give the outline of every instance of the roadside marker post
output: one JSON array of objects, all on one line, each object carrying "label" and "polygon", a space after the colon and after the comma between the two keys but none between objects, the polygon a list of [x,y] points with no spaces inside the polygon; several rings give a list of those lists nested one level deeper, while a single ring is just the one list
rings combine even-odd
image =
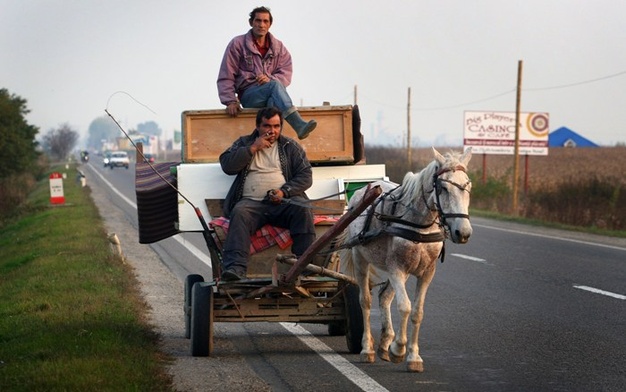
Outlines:
[{"label": "roadside marker post", "polygon": [[65,202],[63,187],[63,177],[59,172],[54,172],[49,176],[50,190],[50,204],[64,204]]}]

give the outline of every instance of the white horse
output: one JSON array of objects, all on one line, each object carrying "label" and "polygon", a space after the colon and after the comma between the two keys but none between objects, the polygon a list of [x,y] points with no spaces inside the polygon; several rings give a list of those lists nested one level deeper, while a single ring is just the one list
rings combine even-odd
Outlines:
[{"label": "white horse", "polygon": [[[455,243],[466,243],[472,233],[468,211],[470,201],[471,181],[466,173],[467,165],[471,158],[471,148],[464,153],[449,153],[444,156],[433,148],[434,160],[419,173],[407,173],[401,185],[381,181],[371,185],[381,185],[383,192],[370,207],[350,224],[344,233],[341,260],[347,274],[354,276],[359,285],[364,328],[362,341],[361,362],[373,363],[375,359],[370,323],[371,295],[370,277],[382,272],[389,276],[379,293],[382,328],[378,354],[381,359],[398,363],[406,358],[408,371],[423,372],[423,361],[419,354],[418,339],[426,293],[435,273],[437,260],[440,256],[443,262],[444,239],[449,237]],[[392,324],[390,304],[397,293],[397,306],[400,316],[400,326],[396,336]],[[413,309],[405,285],[410,275],[416,276],[417,283]],[[360,189],[352,196],[348,208],[358,204],[366,190]],[[412,322],[413,328],[410,342],[406,341],[409,315]]]}]

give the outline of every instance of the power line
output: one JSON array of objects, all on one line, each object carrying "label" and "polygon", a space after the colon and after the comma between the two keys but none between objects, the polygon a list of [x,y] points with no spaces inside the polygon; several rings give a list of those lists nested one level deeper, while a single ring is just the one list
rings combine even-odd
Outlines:
[{"label": "power line", "polygon": [[[515,92],[515,89],[513,89],[508,91],[501,93],[485,98],[474,101],[457,104],[448,106],[435,107],[431,107],[415,108],[411,110],[415,112],[422,111],[437,111],[458,108],[483,102],[491,100],[511,93]],[[386,104],[375,100],[361,94],[359,96],[360,98],[364,97],[370,101],[378,104],[382,106],[386,106],[392,108],[400,110],[405,110],[405,108],[393,105]]]},{"label": "power line", "polygon": [[[510,94],[516,91],[516,89],[513,89],[488,97],[469,102],[451,105],[447,106],[415,108],[411,110],[415,112],[422,111],[436,111],[454,109],[488,101]],[[531,88],[523,88],[522,91],[541,91],[561,89],[573,87],[605,80],[621,76],[626,74],[626,71],[622,71],[617,73],[597,78],[568,84],[547,87]],[[400,110],[404,110],[404,107],[386,104],[375,100],[365,95],[360,94],[360,97],[364,97],[370,101],[380,105]]]},{"label": "power line", "polygon": [[421,108],[413,109],[416,111],[435,111],[453,109],[480,103],[504,96],[516,91],[517,90],[513,89],[508,91],[492,96],[478,100],[459,104],[455,105],[442,107]]},{"label": "power line", "polygon": [[537,88],[531,88],[523,89],[523,91],[539,91],[559,89],[572,87],[596,82],[620,76],[626,74],[626,71],[622,71],[615,74],[605,76],[597,78],[579,82],[569,84],[553,86],[549,87]]}]

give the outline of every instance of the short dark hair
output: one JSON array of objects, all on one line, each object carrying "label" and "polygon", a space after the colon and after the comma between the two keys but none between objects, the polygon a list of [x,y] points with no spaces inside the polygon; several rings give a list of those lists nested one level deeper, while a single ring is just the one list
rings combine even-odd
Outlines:
[{"label": "short dark hair", "polygon": [[281,128],[282,128],[283,123],[283,119],[281,111],[278,108],[274,107],[267,107],[262,109],[261,109],[257,112],[256,121],[256,127],[260,126],[262,119],[269,119],[277,115],[279,116]]},{"label": "short dark hair", "polygon": [[253,9],[252,12],[248,15],[250,16],[249,20],[250,26],[255,19],[256,13],[268,13],[270,18],[270,24],[274,23],[273,22],[273,17],[271,13],[270,9],[264,6],[263,6]]}]

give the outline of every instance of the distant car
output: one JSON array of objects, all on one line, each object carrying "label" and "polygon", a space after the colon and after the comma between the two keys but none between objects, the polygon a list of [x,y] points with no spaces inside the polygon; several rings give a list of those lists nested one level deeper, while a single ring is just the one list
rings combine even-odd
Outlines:
[{"label": "distant car", "polygon": [[155,161],[155,156],[152,154],[147,153],[145,154],[144,155],[145,161],[146,161],[150,163],[154,163]]},{"label": "distant car", "polygon": [[105,168],[108,166],[111,156],[111,152],[108,152],[108,151],[104,153],[103,163]]},{"label": "distant car", "polygon": [[127,152],[123,151],[116,151],[111,153],[111,156],[108,163],[108,166],[112,169],[115,167],[124,167],[128,170],[130,161]]}]

